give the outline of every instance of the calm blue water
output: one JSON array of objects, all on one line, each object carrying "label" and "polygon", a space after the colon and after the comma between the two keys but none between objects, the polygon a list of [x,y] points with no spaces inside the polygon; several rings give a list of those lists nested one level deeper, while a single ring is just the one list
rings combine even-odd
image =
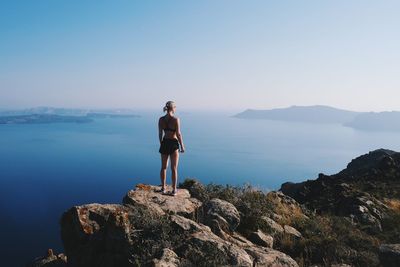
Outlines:
[{"label": "calm blue water", "polygon": [[[58,222],[62,213],[71,206],[87,203],[120,203],[125,193],[139,182],[159,184],[159,173],[160,161],[157,122],[162,113],[144,112],[141,118],[99,119],[92,123],[82,124],[0,125],[0,218],[1,228],[0,248],[2,260],[13,257],[14,264],[1,261],[8,266],[21,266],[29,259],[44,254],[47,248],[53,248],[58,252],[62,251]],[[178,168],[180,181],[187,177],[200,179],[203,183],[241,184],[248,183],[267,189],[278,189],[284,181],[300,181],[315,178],[318,173],[332,174],[342,170],[352,158],[378,148],[400,150],[399,133],[362,132],[334,124],[321,125],[263,120],[247,120],[231,118],[229,113],[182,112],[176,114],[182,120],[182,132],[187,151],[181,155]],[[170,172],[168,171],[168,181],[170,184]],[[22,259],[18,264],[15,259]]]}]

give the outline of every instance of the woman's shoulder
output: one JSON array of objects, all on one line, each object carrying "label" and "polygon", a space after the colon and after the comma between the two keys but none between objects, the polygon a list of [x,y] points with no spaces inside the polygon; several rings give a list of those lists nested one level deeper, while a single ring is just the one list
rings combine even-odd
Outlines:
[{"label": "woman's shoulder", "polygon": [[[174,121],[180,121],[180,118],[176,116],[173,116],[169,118],[171,119],[169,120]],[[159,121],[163,120],[168,119],[168,116],[166,115],[162,115],[164,116],[159,117]]]}]

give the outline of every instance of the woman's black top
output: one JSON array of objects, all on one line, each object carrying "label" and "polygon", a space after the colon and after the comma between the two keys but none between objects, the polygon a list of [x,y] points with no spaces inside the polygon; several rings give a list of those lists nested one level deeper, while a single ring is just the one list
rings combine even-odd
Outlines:
[{"label": "woman's black top", "polygon": [[168,123],[169,123],[169,119],[168,122],[165,116],[164,119],[164,120],[167,126],[168,127],[164,128],[164,131],[176,131],[176,129],[169,128]]}]

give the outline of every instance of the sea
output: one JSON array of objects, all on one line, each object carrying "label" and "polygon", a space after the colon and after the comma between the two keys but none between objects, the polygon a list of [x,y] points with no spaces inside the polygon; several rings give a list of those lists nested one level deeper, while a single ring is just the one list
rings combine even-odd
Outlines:
[{"label": "sea", "polygon": [[[157,124],[162,112],[154,111],[142,111],[139,118],[100,118],[90,123],[18,124],[0,125],[0,254],[2,266],[24,266],[30,260],[38,256],[44,256],[49,247],[57,253],[63,252],[59,222],[61,214],[73,206],[88,203],[121,203],[124,195],[138,183],[160,184],[159,172],[161,164]],[[337,124],[319,124],[251,119],[240,119],[233,117],[234,113],[225,111],[178,111],[175,115],[181,119],[181,130],[186,151],[180,154],[178,169],[178,183],[187,178],[197,179],[205,184],[251,185],[266,191],[279,189],[281,184],[288,181],[297,182],[316,178],[319,173],[334,174],[345,168],[353,158],[379,148],[400,150],[400,132],[369,132],[357,130]],[[168,168],[167,182],[171,184],[171,173]]]}]

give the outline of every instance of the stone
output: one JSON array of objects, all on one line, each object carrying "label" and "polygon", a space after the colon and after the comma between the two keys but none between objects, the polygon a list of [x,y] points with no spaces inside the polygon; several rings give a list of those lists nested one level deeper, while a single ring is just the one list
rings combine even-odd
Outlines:
[{"label": "stone", "polygon": [[[213,262],[207,265],[210,266],[265,266],[298,267],[297,263],[289,256],[283,253],[273,249],[256,245],[251,242],[236,232],[232,233],[232,235],[227,235],[225,240],[223,240],[219,237],[211,232],[204,231],[199,235],[194,235],[196,245],[198,246],[192,246],[194,240],[190,240],[188,246],[184,246],[183,250],[188,254],[191,254],[194,258],[199,257],[203,257],[202,253],[208,249],[212,252],[210,255],[205,257],[206,259],[211,258],[219,259],[219,262]],[[201,266],[205,266],[204,262],[202,262]],[[198,251],[189,250],[194,248]],[[201,247],[198,243],[202,243]]]},{"label": "stone", "polygon": [[297,238],[301,238],[302,236],[302,234],[296,229],[295,228],[288,225],[284,225],[284,233],[288,234]]},{"label": "stone", "polygon": [[151,266],[156,267],[175,267],[179,266],[180,262],[180,260],[176,253],[170,249],[168,248],[164,248],[162,252],[161,257],[158,259],[153,259]]},{"label": "stone", "polygon": [[267,225],[271,232],[269,233],[272,234],[279,234],[284,232],[284,230],[282,226],[270,218],[266,216],[262,216],[261,218]]},{"label": "stone", "polygon": [[261,247],[257,246],[259,247],[250,247],[245,249],[253,258],[253,266],[260,267],[298,267],[298,264],[289,256],[279,251],[271,249],[272,248]]},{"label": "stone", "polygon": [[[234,205],[226,201],[216,198],[214,198],[207,202],[204,207],[204,219],[206,224],[215,225],[215,221],[217,221],[221,229],[225,231],[234,231],[240,223],[240,215],[238,211]],[[211,222],[215,219],[214,223]]]},{"label": "stone", "polygon": [[232,235],[225,234],[221,237],[213,233],[209,227],[193,222],[186,218],[175,216],[171,217],[184,229],[191,232],[187,239],[182,241],[182,245],[174,250],[180,257],[192,262],[195,266],[201,263],[202,267],[207,264],[210,266],[283,266],[298,267],[297,263],[287,255],[278,251],[272,249],[259,246],[254,244],[236,232],[233,232]]},{"label": "stone", "polygon": [[249,240],[258,245],[271,248],[273,247],[273,237],[269,235],[267,235],[260,230],[253,232],[249,235]]},{"label": "stone", "polygon": [[195,266],[199,264],[199,262],[206,263],[211,266],[231,265],[240,266],[253,266],[253,260],[245,250],[229,242],[222,239],[210,231],[199,231],[191,235],[188,240],[185,241],[181,247],[177,249],[178,253],[179,254],[186,259],[190,260]]},{"label": "stone", "polygon": [[199,231],[211,231],[210,227],[202,224],[197,223],[191,220],[179,215],[171,215],[170,218],[171,222],[181,231],[186,231],[191,233]]}]

